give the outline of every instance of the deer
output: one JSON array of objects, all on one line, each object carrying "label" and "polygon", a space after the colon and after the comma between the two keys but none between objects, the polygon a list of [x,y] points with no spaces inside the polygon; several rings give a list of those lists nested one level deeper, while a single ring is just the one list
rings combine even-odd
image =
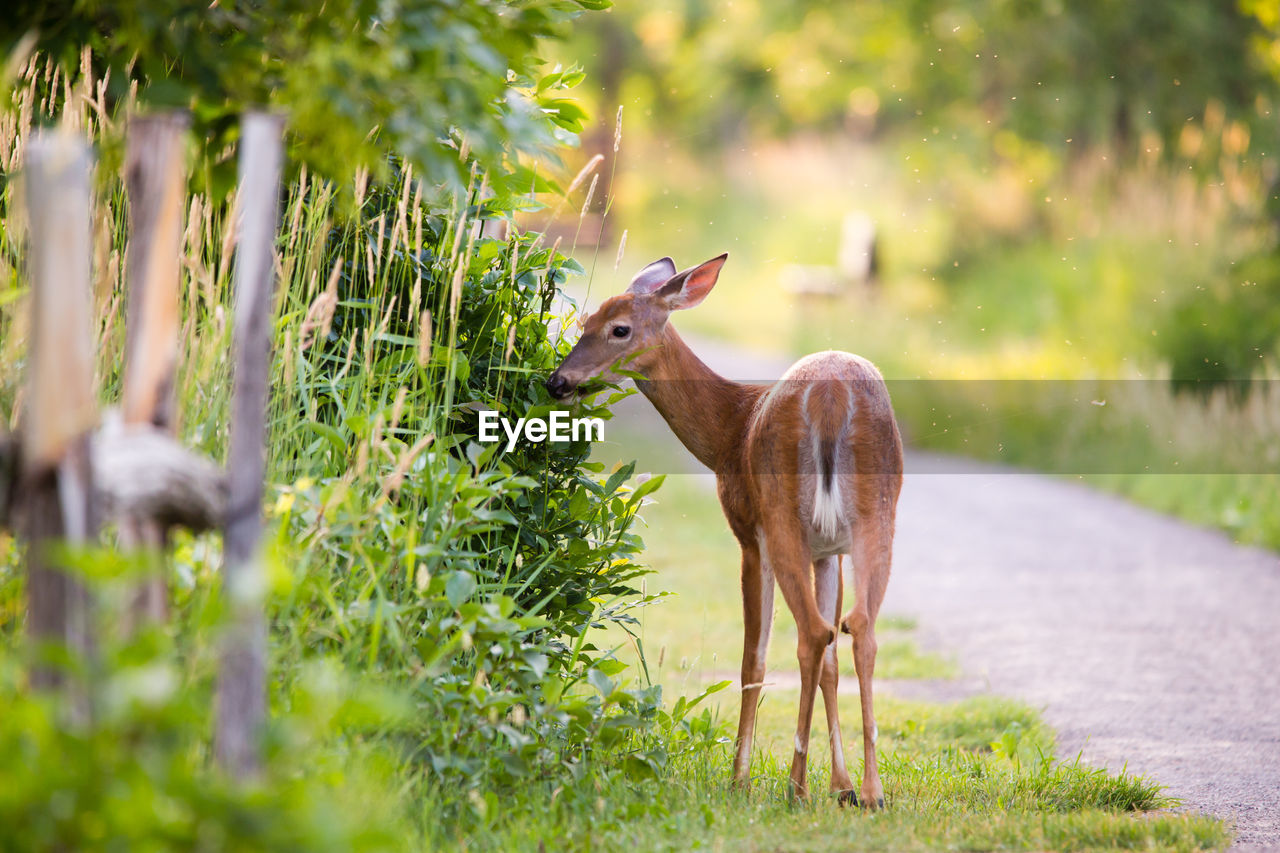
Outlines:
[{"label": "deer", "polygon": [[[831,789],[840,804],[884,809],[884,792],[877,765],[873,680],[877,648],[874,626],[889,578],[897,501],[902,484],[902,444],[886,384],[872,362],[847,352],[824,351],[801,358],[772,386],[734,382],[717,374],[696,356],[668,320],[673,311],[695,308],[710,294],[728,257],[726,253],[679,273],[669,256],[651,263],[635,275],[625,292],[606,300],[584,320],[580,339],[544,383],[550,395],[563,402],[601,382],[615,383],[630,375],[690,453],[715,473],[720,506],[740,547],[744,636],[741,669],[741,703],[732,774],[734,786],[749,789],[753,739],[773,618],[775,582],[796,621],[801,689],[789,784],[793,796],[808,799],[807,757],[816,691],[821,688],[831,748]],[[864,759],[861,785],[856,791],[846,766],[838,714],[837,623],[850,637],[860,692]],[[853,606],[842,614],[845,554],[852,556]]]}]

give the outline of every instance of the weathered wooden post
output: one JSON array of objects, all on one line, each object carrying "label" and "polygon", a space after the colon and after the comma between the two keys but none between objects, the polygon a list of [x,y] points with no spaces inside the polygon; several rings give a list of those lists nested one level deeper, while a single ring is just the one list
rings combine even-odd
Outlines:
[{"label": "weathered wooden post", "polygon": [[[28,552],[28,630],[35,643],[58,643],[86,663],[93,649],[88,591],[77,579],[56,565],[47,548],[55,539],[73,543],[87,542],[97,533],[93,510],[89,434],[98,419],[94,385],[94,336],[91,322],[90,243],[90,153],[85,142],[69,132],[41,132],[28,144],[25,155],[30,235],[29,264],[32,286],[31,334],[26,379],[26,403],[22,418],[21,468],[18,500]],[[58,686],[66,681],[62,672],[41,666],[31,676],[37,686]],[[89,713],[87,686],[73,687],[71,707],[83,719]]]},{"label": "weathered wooden post", "polygon": [[[126,356],[123,383],[123,420],[125,425],[152,425],[171,435],[175,429],[175,382],[178,356],[179,270],[186,179],[185,136],[190,121],[185,114],[173,113],[130,120],[125,169],[129,206],[128,286]],[[130,622],[163,621],[167,611],[167,594],[162,562],[157,562],[138,590],[129,614]],[[120,520],[122,545],[144,548],[153,555],[163,552],[166,531],[156,518],[127,517]]]},{"label": "weathered wooden post", "polygon": [[239,156],[238,208],[240,213],[235,273],[234,345],[234,388],[228,464],[229,490],[224,543],[225,562],[224,585],[230,604],[231,620],[225,640],[218,687],[216,747],[217,758],[228,771],[240,778],[254,773],[259,767],[260,738],[266,715],[265,666],[267,636],[262,602],[265,583],[258,547],[261,531],[274,266],[273,251],[277,224],[282,148],[283,118],[272,115],[251,112],[243,117]]}]

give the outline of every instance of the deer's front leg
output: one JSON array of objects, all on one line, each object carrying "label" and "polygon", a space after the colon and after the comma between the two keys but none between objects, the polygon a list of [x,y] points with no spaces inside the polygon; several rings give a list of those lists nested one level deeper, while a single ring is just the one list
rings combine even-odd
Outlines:
[{"label": "deer's front leg", "polygon": [[765,661],[772,627],[774,596],[774,579],[767,563],[761,559],[758,549],[750,545],[744,545],[742,553],[741,580],[744,615],[744,642],[741,672],[741,705],[733,772],[734,784],[744,788],[749,785],[752,746],[757,710],[765,672]]}]

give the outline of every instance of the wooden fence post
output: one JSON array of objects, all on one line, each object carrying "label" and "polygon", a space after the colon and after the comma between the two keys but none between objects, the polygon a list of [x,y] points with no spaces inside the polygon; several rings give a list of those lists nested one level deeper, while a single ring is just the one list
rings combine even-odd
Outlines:
[{"label": "wooden fence post", "polygon": [[266,715],[265,666],[267,636],[262,603],[265,581],[258,550],[261,531],[274,272],[273,253],[278,217],[278,202],[282,152],[283,118],[273,115],[250,112],[243,117],[239,156],[238,204],[240,215],[235,274],[234,345],[234,387],[228,464],[229,490],[224,543],[225,562],[224,583],[230,604],[231,620],[225,639],[218,686],[216,752],[221,765],[238,778],[254,774],[260,766],[260,738]]},{"label": "wooden fence post", "polygon": [[[91,322],[90,245],[90,155],[86,142],[68,132],[41,132],[28,144],[25,155],[30,232],[29,262],[32,285],[31,335],[26,378],[26,404],[22,419],[22,467],[19,499],[28,549],[28,630],[34,641],[59,643],[86,664],[93,649],[89,595],[82,583],[56,565],[47,550],[53,539],[82,544],[97,534],[92,509],[89,434],[98,419],[94,385],[94,336]],[[38,666],[31,679],[37,686],[60,686],[66,679],[56,670]],[[89,712],[87,686],[72,687],[72,711],[84,719]]]},{"label": "wooden fence post", "polygon": [[[175,432],[175,384],[178,352],[179,268],[186,182],[185,135],[190,121],[184,113],[173,113],[130,119],[125,168],[129,207],[128,288],[125,367],[123,381],[123,420],[126,425],[150,424],[171,435]],[[159,557],[131,603],[130,623],[163,622],[167,612],[167,587]],[[122,545],[145,548],[153,555],[162,553],[167,535],[156,518],[121,518],[120,523]]]}]

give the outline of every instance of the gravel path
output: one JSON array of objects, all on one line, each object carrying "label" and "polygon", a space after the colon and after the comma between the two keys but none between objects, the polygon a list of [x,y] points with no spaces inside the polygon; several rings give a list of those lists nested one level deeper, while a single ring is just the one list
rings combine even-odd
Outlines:
[{"label": "gravel path", "polygon": [[[1063,757],[1082,752],[1088,762],[1153,776],[1190,807],[1236,821],[1238,849],[1280,849],[1280,556],[1232,544],[1224,535],[1190,526],[1070,482],[930,454],[910,453],[900,505],[894,569],[884,611],[918,617],[922,645],[957,658],[966,684],[983,683],[990,692],[1020,698],[1041,709],[1058,734]],[[731,347],[698,340],[691,345],[709,364],[734,379],[776,378],[786,366],[783,359],[747,355]]]},{"label": "gravel path", "polygon": [[1280,849],[1280,557],[1232,544],[1224,535],[1192,527],[1072,483],[913,453],[900,503],[894,574],[884,608],[919,617],[922,645],[955,654],[967,676],[985,678],[992,692],[1018,697],[1040,707],[1058,732],[1063,756],[1081,751],[1089,762],[1154,776],[1191,807],[1236,820],[1239,846]]}]

